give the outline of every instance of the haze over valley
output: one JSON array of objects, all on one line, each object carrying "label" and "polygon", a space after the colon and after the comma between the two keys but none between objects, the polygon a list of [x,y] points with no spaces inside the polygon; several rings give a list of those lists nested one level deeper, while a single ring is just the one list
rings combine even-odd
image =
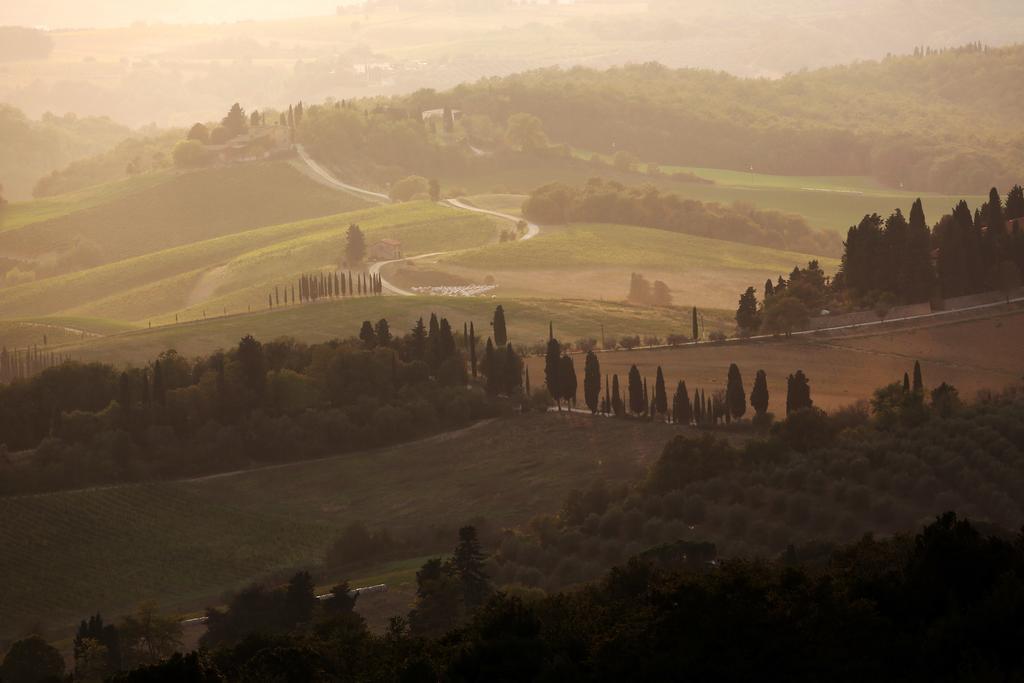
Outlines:
[{"label": "haze over valley", "polygon": [[666,680],[671,679],[1012,680],[1021,676],[1024,496],[1024,119],[1016,102],[1024,69],[1024,6],[1004,0],[945,0],[493,3],[41,2],[0,7],[0,681],[299,680]]}]

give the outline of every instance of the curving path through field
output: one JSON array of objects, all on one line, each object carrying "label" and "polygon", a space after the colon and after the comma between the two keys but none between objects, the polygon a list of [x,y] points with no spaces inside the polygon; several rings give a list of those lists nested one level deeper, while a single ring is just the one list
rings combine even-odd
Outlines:
[{"label": "curving path through field", "polygon": [[[391,202],[390,198],[385,194],[358,187],[339,180],[314,160],[301,144],[296,144],[295,148],[301,160],[316,177],[328,186],[376,201]],[[415,256],[376,262],[369,266],[369,273],[380,277],[383,290],[389,294],[403,296],[414,296],[415,293],[401,288],[385,279],[381,273],[383,267],[390,264],[439,256],[454,253],[451,251],[439,251]],[[453,208],[491,216],[518,223],[520,219],[512,215],[496,211],[480,208],[455,198],[451,198],[440,202]],[[536,223],[527,222],[527,233],[518,241],[525,241],[539,235],[540,229]]]}]

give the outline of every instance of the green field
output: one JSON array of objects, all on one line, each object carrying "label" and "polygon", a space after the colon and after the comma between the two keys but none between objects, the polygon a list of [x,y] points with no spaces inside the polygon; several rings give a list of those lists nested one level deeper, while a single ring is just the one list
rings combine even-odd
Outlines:
[{"label": "green field", "polygon": [[199,480],[133,485],[1,499],[0,602],[2,636],[16,633],[30,624],[66,626],[99,609],[108,619],[144,599],[157,599],[165,610],[185,611],[220,602],[223,591],[298,567],[317,568],[328,545],[344,525],[360,519],[372,528],[388,528],[394,535],[436,539],[438,553],[451,549],[458,525],[479,517],[491,528],[523,523],[536,514],[557,511],[567,492],[599,476],[612,479],[636,476],[636,466],[656,456],[672,428],[575,416],[535,415],[478,424],[460,433],[444,434],[403,446]]},{"label": "green field", "polygon": [[121,322],[90,318],[68,317],[47,317],[43,318],[16,320],[0,320],[0,346],[12,349],[36,345],[42,348],[54,345],[76,343],[88,338],[130,331],[135,327]]},{"label": "green field", "polygon": [[73,248],[78,242],[96,246],[107,263],[249,229],[344,212],[367,206],[361,199],[326,188],[303,175],[284,161],[210,168],[186,173],[164,171],[55,198],[13,206],[10,217],[0,219],[0,253],[33,260]]},{"label": "green field", "polygon": [[[934,223],[961,199],[966,199],[972,208],[981,204],[986,198],[975,196],[959,196],[906,192],[880,186],[873,178],[858,176],[778,176],[730,170],[661,165],[662,175],[648,175],[642,162],[635,171],[622,171],[606,163],[596,164],[583,160],[591,157],[590,152],[577,152],[578,158],[563,159],[553,158],[504,164],[485,173],[453,174],[443,179],[444,186],[464,188],[469,194],[527,194],[539,186],[555,181],[580,185],[595,176],[618,181],[628,186],[653,185],[663,190],[675,192],[683,198],[726,204],[741,202],[763,209],[771,209],[804,217],[810,226],[843,235],[866,214],[875,212],[886,215],[897,207],[906,214],[915,198],[921,197],[928,221]],[[670,177],[673,171],[690,172],[714,184],[696,183]]]},{"label": "green field", "polygon": [[[89,338],[54,347],[77,360],[119,363],[140,363],[149,361],[170,347],[189,357],[234,345],[247,333],[265,341],[286,335],[310,343],[357,336],[362,320],[387,318],[395,335],[410,330],[418,317],[428,317],[431,311],[449,319],[455,328],[461,330],[463,322],[473,321],[480,335],[485,336],[496,305],[500,303],[505,307],[511,341],[516,344],[532,345],[546,341],[549,321],[553,323],[556,334],[565,342],[585,337],[600,338],[602,327],[609,338],[630,334],[664,336],[670,333],[688,333],[690,328],[690,310],[681,308],[653,308],[618,303],[581,300],[505,299],[418,296],[410,297],[388,296],[337,300],[254,312],[158,326],[97,338]],[[702,309],[708,329],[731,329],[732,311]]]},{"label": "green field", "polygon": [[506,243],[465,251],[438,259],[437,267],[467,279],[481,281],[488,275],[494,277],[501,293],[507,296],[543,296],[623,300],[628,292],[631,272],[639,272],[650,280],[661,279],[668,285],[677,304],[726,309],[735,307],[739,293],[749,286],[761,287],[766,279],[788,274],[796,266],[816,257],[827,272],[832,273],[839,267],[837,259],[772,249],[642,227],[615,225],[573,224],[559,227],[546,226],[540,235],[532,240]]},{"label": "green field", "polygon": [[370,208],[319,218],[239,232],[147,254],[71,274],[0,289],[0,308],[4,317],[63,314],[147,323],[173,322],[175,312],[182,320],[202,316],[202,310],[236,312],[265,305],[267,291],[277,284],[293,283],[300,273],[339,268],[349,224],[359,223],[369,242],[386,237],[401,240],[405,253],[413,254],[442,249],[457,249],[484,245],[496,239],[499,220],[424,202]]}]

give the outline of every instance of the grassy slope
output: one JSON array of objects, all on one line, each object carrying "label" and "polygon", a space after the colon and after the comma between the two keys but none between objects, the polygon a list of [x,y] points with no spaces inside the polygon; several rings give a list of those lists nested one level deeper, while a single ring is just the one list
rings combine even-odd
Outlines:
[{"label": "grassy slope", "polygon": [[748,286],[760,287],[766,278],[788,273],[797,265],[802,265],[812,258],[818,258],[826,272],[835,272],[838,260],[634,226],[574,224],[567,227],[546,227],[540,236],[528,241],[500,244],[483,249],[469,250],[440,260],[440,267],[450,269],[454,274],[480,281],[487,275],[494,276],[501,292],[511,295],[620,299],[628,293],[630,272],[640,272],[650,279],[661,279],[669,285],[677,304],[719,308],[733,307],[739,293]]},{"label": "grassy slope", "polygon": [[[297,273],[336,267],[343,251],[345,235],[350,223],[360,223],[370,241],[385,237],[401,239],[406,253],[477,246],[495,239],[495,220],[422,202],[380,207],[263,228],[213,238],[140,256],[76,273],[0,290],[0,301],[4,316],[43,315],[65,311],[74,315],[145,321],[162,314],[165,321],[174,321],[174,313],[181,310],[186,316],[201,315],[203,306],[219,311],[226,305],[233,311],[266,303],[267,286],[292,281]],[[218,276],[209,294],[194,302],[193,291],[204,271],[224,265],[223,277]],[[253,288],[257,291],[234,297],[231,293]]]},{"label": "grassy slope", "polygon": [[129,331],[135,328],[131,325],[114,321],[91,318],[83,318],[66,316],[6,321],[0,321],[0,345],[12,349],[36,345],[42,348],[54,345],[80,342],[83,339]]},{"label": "grassy slope", "polygon": [[65,216],[110,202],[142,190],[159,185],[167,180],[168,172],[141,175],[124,181],[102,184],[79,191],[36,200],[10,203],[0,214],[0,233],[14,230],[35,223],[43,222]]},{"label": "grassy slope", "polygon": [[[149,361],[162,351],[171,347],[189,356],[235,345],[246,333],[265,340],[285,335],[309,342],[356,336],[363,320],[387,317],[395,334],[412,328],[416,319],[432,312],[449,319],[455,328],[461,329],[463,322],[474,321],[480,335],[485,335],[495,306],[500,303],[504,306],[513,343],[532,344],[546,339],[549,321],[553,322],[556,334],[566,341],[586,336],[600,338],[602,324],[609,338],[629,334],[655,334],[662,337],[671,332],[688,332],[690,311],[677,308],[649,308],[609,302],[433,297],[387,297],[349,299],[295,306],[161,326],[68,344],[57,348],[82,361],[99,360],[116,363]],[[731,312],[704,310],[710,329],[728,324]]]},{"label": "grassy slope", "polygon": [[40,620],[54,626],[71,623],[97,610],[111,616],[146,598],[156,598],[168,609],[190,609],[217,601],[221,592],[268,574],[297,566],[316,567],[330,541],[346,524],[356,520],[400,534],[431,534],[444,529],[437,542],[438,552],[452,546],[452,528],[478,516],[494,527],[522,523],[537,513],[557,511],[567,491],[600,476],[615,478],[631,469],[608,466],[608,458],[626,453],[631,460],[646,462],[657,454],[672,429],[618,422],[536,415],[482,424],[456,435],[443,435],[404,446],[198,481],[136,485],[1,499],[0,553],[0,611],[6,616],[0,628],[10,632]]},{"label": "grassy slope", "polygon": [[10,226],[0,227],[0,251],[30,258],[69,248],[80,240],[97,245],[108,261],[118,260],[253,228],[338,213],[366,206],[364,202],[349,195],[328,189],[306,177],[283,161],[210,168],[186,173],[166,171],[76,194],[81,200],[71,202],[71,212],[64,198],[47,199],[17,207]]},{"label": "grassy slope", "polygon": [[639,172],[623,172],[604,164],[598,165],[575,159],[545,159],[531,163],[524,159],[519,163],[510,163],[485,175],[473,174],[451,175],[443,179],[445,187],[461,187],[472,193],[495,194],[526,194],[541,185],[557,181],[579,184],[592,177],[613,179],[628,185],[651,184],[689,199],[726,204],[742,202],[764,209],[771,209],[803,216],[812,227],[844,235],[848,227],[868,213],[887,213],[898,207],[906,214],[915,197],[921,196],[928,220],[935,222],[963,197],[973,207],[981,204],[984,198],[903,192],[882,187],[868,177],[806,177],[767,175],[714,169],[662,166],[666,174],[675,170],[692,172],[715,183],[705,184],[677,180],[668,175],[652,176]]}]

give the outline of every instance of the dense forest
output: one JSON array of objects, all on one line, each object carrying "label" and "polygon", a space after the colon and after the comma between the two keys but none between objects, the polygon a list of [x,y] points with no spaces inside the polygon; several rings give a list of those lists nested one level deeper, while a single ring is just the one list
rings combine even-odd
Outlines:
[{"label": "dense forest", "polygon": [[682,198],[673,193],[662,192],[653,187],[626,187],[620,183],[594,178],[582,187],[572,187],[559,183],[544,186],[532,192],[523,204],[523,215],[531,221],[549,224],[576,222],[618,223],[650,227],[683,233],[813,254],[833,254],[838,252],[838,240],[828,233],[810,228],[802,217],[737,204],[726,206]]},{"label": "dense forest", "polygon": [[[0,494],[81,487],[94,484],[166,478],[237,469],[264,463],[303,459],[392,443],[461,426],[497,410],[484,391],[467,389],[469,368],[477,372],[476,347],[466,350],[467,338],[453,331],[447,320],[432,316],[404,335],[391,332],[387,321],[365,322],[357,338],[309,346],[288,338],[262,343],[247,335],[235,348],[190,360],[169,349],[145,367],[118,370],[107,364],[66,362],[0,388]],[[9,458],[8,453],[32,449]]]}]

